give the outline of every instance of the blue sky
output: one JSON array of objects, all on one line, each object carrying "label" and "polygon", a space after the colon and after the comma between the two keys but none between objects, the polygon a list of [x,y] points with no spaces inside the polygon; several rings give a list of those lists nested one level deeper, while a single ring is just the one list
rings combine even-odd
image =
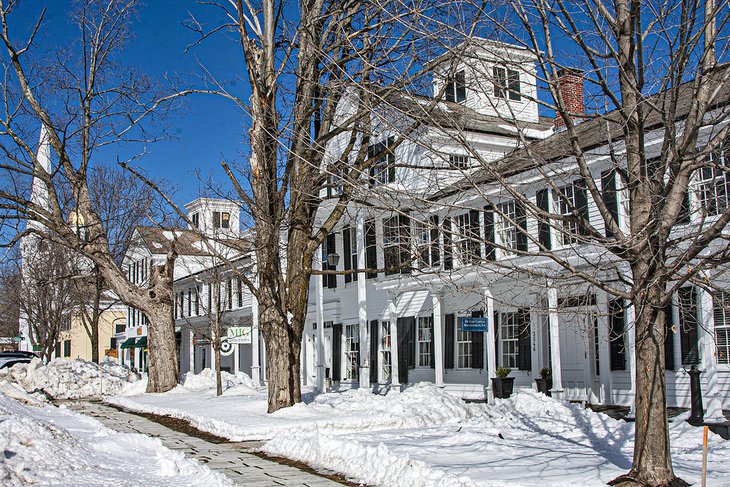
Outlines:
[{"label": "blue sky", "polygon": [[[195,198],[203,189],[198,177],[194,173],[199,170],[204,181],[209,176],[227,188],[227,178],[220,168],[220,160],[240,159],[245,146],[248,120],[233,108],[231,102],[214,97],[199,95],[186,98],[184,108],[173,113],[162,122],[175,139],[152,144],[148,148],[148,153],[138,164],[152,176],[165,179],[175,186],[174,201],[183,204]],[[197,37],[181,23],[193,12],[199,20],[210,22],[221,19],[216,11],[193,0],[149,0],[138,7],[139,18],[132,25],[134,36],[121,58],[122,63],[136,66],[154,79],[162,79],[165,75],[199,85],[198,77],[202,74],[201,63],[221,80],[232,81],[244,75],[241,51],[232,35],[221,33],[185,54],[185,47]],[[31,28],[44,5],[47,11],[37,42],[40,49],[67,44],[79,33],[76,26],[70,22],[68,14],[74,3],[70,0],[55,0],[43,2],[21,2],[21,7],[12,20],[17,39]],[[237,80],[234,89],[246,99],[245,84]],[[114,160],[116,154],[103,154]]]}]

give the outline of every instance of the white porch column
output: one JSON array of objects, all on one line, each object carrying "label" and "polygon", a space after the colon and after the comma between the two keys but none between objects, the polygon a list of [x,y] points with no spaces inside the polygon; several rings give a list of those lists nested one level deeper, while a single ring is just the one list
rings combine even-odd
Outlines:
[{"label": "white porch column", "polygon": [[435,384],[439,387],[444,387],[444,320],[442,308],[442,299],[443,295],[441,290],[431,290],[432,297],[433,319],[434,347]]},{"label": "white porch column", "polygon": [[495,340],[496,332],[496,322],[493,297],[490,289],[484,288],[483,290],[486,309],[486,316],[488,319],[488,329],[486,335],[487,361],[487,399],[489,403],[494,403],[494,397],[492,388],[491,379],[496,370]]},{"label": "white porch column", "polygon": [[394,292],[388,292],[389,302],[389,310],[388,310],[390,326],[391,338],[391,390],[400,391],[398,355],[398,336],[396,306],[397,294]]},{"label": "white porch column", "polygon": [[[361,271],[357,273],[357,290],[358,316],[360,347],[360,354],[359,387],[363,389],[370,389],[370,366],[374,367],[378,364],[370,364],[370,336],[368,324],[367,307],[367,291],[366,274],[361,270],[366,268],[365,242],[364,217],[362,212],[357,215],[356,232],[357,266]],[[352,256],[343,256],[348,260]]]},{"label": "white porch column", "polygon": [[705,408],[705,422],[724,422],[725,420],[722,410],[721,400],[719,396],[714,335],[715,326],[714,319],[714,303],[711,293],[698,287],[698,299],[700,311],[699,344],[701,352],[701,363],[704,370],[704,374],[707,384],[706,389],[702,391],[703,401]]},{"label": "white porch column", "polygon": [[635,309],[633,305],[631,305],[626,308],[625,319],[625,330],[627,342],[627,353],[626,355],[630,373],[630,381],[631,386],[630,393],[630,410],[627,416],[629,418],[634,418],[636,410],[635,407],[636,381],[635,338]]},{"label": "white porch column", "polygon": [[[316,361],[315,365],[316,371],[316,387],[319,392],[325,392],[325,376],[324,325],[323,280],[323,276],[320,274],[314,276],[315,296],[315,312],[317,327],[315,348],[316,352]],[[313,268],[321,270],[323,266],[322,259],[322,246],[320,245],[315,253],[313,261]]]},{"label": "white porch column", "polygon": [[602,404],[613,404],[612,383],[612,379],[610,366],[609,327],[609,319],[608,296],[606,292],[598,290],[596,294],[597,303],[598,337],[598,343],[600,387],[600,392],[599,399]]},{"label": "white porch column", "polygon": [[548,314],[550,335],[551,355],[551,366],[553,383],[553,387],[551,390],[552,396],[558,399],[562,399],[564,392],[562,381],[562,370],[560,348],[560,330],[559,325],[557,288],[549,281],[547,285],[548,303]]},{"label": "white porch column", "polygon": [[540,372],[541,368],[540,364],[539,341],[539,336],[543,325],[539,311],[539,300],[535,305],[531,306],[529,315],[530,325],[530,342],[531,368],[530,375],[532,379],[532,386],[536,391],[537,387],[534,380],[540,378]]},{"label": "white porch column", "polygon": [[193,340],[194,336],[192,328],[189,326],[182,326],[182,332],[181,355],[185,357],[184,361],[181,360],[181,372],[189,372],[194,371],[194,344]]},{"label": "white porch column", "polygon": [[259,306],[258,301],[255,295],[252,295],[252,334],[251,332],[252,340],[252,364],[251,368],[252,380],[256,386],[260,386],[262,382],[261,368],[260,364],[261,350],[261,343],[259,331]]}]

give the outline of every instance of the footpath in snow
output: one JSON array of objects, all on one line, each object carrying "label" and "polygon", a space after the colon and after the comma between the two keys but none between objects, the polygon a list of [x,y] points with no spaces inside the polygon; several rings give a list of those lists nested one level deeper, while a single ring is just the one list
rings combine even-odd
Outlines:
[{"label": "footpath in snow", "polygon": [[[248,376],[224,374],[225,393],[216,398],[213,372],[207,370],[196,376],[188,375],[182,385],[165,394],[133,394],[130,390],[107,401],[133,410],[168,415],[188,420],[198,428],[235,441],[260,439],[267,440],[263,451],[303,461],[313,466],[334,470],[372,485],[399,486],[534,486],[601,485],[630,469],[634,425],[532,392],[522,392],[507,400],[497,400],[494,405],[467,404],[430,384],[420,384],[401,392],[382,396],[359,390],[317,395],[307,393],[305,403],[267,415],[266,389],[254,387]],[[702,453],[702,432],[678,418],[670,427],[673,459],[676,473],[690,483],[699,484]],[[730,443],[711,433],[708,486],[730,486]]]},{"label": "footpath in snow", "polygon": [[[0,375],[0,452],[0,485],[11,487],[33,485],[49,485],[83,487],[112,486],[201,487],[234,485],[229,479],[194,461],[188,460],[182,453],[165,448],[159,440],[138,434],[119,433],[105,427],[96,420],[47,403],[43,392],[30,394],[23,388],[28,385],[31,392],[42,387],[26,380],[23,386],[7,380],[13,373]],[[51,377],[59,377],[66,373],[65,379],[79,379],[75,386],[71,383],[58,388],[78,397],[84,386],[84,363],[73,365],[59,361],[43,367]],[[50,382],[38,376],[39,382],[44,382],[51,389],[55,379]]]}]

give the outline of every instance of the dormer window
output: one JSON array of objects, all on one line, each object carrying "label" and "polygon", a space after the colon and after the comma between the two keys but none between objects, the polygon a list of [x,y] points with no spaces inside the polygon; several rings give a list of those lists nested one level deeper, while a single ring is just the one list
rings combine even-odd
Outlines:
[{"label": "dormer window", "polygon": [[223,212],[213,211],[213,228],[217,229],[221,228],[228,229],[230,225],[230,212]]},{"label": "dormer window", "polygon": [[197,213],[195,213],[191,215],[191,220],[193,227],[198,228],[199,228],[199,214]]},{"label": "dormer window", "polygon": [[521,101],[520,77],[518,71],[505,68],[506,67],[494,66],[493,69],[494,95],[497,98],[505,98],[509,97],[510,100],[517,101]]},{"label": "dormer window", "polygon": [[461,71],[456,72],[454,78],[447,81],[445,96],[446,101],[455,102],[463,102],[466,98],[465,71],[461,69]]},{"label": "dormer window", "polygon": [[469,157],[466,155],[457,155],[453,154],[449,156],[449,165],[451,169],[468,169],[470,165]]}]

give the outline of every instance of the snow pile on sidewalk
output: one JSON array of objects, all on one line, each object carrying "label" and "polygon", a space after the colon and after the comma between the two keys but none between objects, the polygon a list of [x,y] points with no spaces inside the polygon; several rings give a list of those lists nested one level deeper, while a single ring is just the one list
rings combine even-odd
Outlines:
[{"label": "snow pile on sidewalk", "polygon": [[117,433],[105,427],[97,421],[66,410],[48,406],[44,408],[29,407],[19,404],[0,393],[0,451],[4,452],[0,466],[0,482],[7,487],[31,485],[72,485],[78,487],[116,486],[120,485],[145,487],[151,485],[162,487],[176,487],[181,485],[200,487],[233,485],[231,481],[218,473],[211,472],[207,467],[186,459],[182,453],[165,448],[159,440],[136,434]]},{"label": "snow pile on sidewalk", "polygon": [[[426,383],[410,388],[401,394],[391,393],[386,396],[374,395],[368,391],[358,390],[317,395],[312,402],[298,404],[271,414],[267,414],[267,397],[265,388],[254,389],[244,385],[233,387],[218,398],[208,390],[193,391],[187,388],[187,383],[166,394],[148,394],[136,396],[119,396],[107,398],[107,402],[135,411],[159,414],[185,419],[197,428],[236,441],[269,439],[279,434],[288,435],[291,431],[308,432],[326,431],[341,434],[351,432],[398,428],[419,428],[460,422],[478,413],[479,406],[470,405],[434,386]],[[230,390],[235,391],[244,388],[251,393],[245,397],[240,394],[227,394]],[[206,379],[195,379],[194,384],[199,384]],[[214,390],[214,380],[209,386]]]},{"label": "snow pile on sidewalk", "polygon": [[[305,462],[315,467],[331,469],[372,485],[405,486],[528,486],[603,485],[631,467],[633,436],[633,424],[615,420],[605,415],[584,409],[579,405],[558,401],[530,391],[481,407],[481,413],[470,416],[459,423],[445,424],[431,428],[414,428],[339,435],[326,431],[290,431],[288,435],[277,435],[264,445],[263,451]],[[698,481],[702,450],[702,430],[679,420],[670,429],[674,465],[677,475],[692,483]],[[725,460],[730,454],[730,443],[713,434],[710,444],[708,485],[725,486],[730,475],[730,464]]]},{"label": "snow pile on sidewalk", "polygon": [[46,364],[42,364],[40,360],[34,360],[27,364],[19,364],[7,369],[0,369],[0,380],[6,380],[16,383],[30,394],[41,391],[54,399],[77,399],[124,393],[126,388],[140,380],[138,375],[127,368],[112,362],[102,362],[101,380],[100,375],[99,364],[78,359],[70,360],[56,359]]},{"label": "snow pile on sidewalk", "polygon": [[[183,375],[182,381],[182,385],[178,387],[177,392],[208,392],[215,393],[216,387],[216,377],[215,370],[208,368],[197,374],[190,372]],[[234,392],[238,394],[247,393],[257,394],[253,381],[248,375],[242,372],[232,374],[225,371],[221,371],[221,380],[224,392],[230,394]]]}]

